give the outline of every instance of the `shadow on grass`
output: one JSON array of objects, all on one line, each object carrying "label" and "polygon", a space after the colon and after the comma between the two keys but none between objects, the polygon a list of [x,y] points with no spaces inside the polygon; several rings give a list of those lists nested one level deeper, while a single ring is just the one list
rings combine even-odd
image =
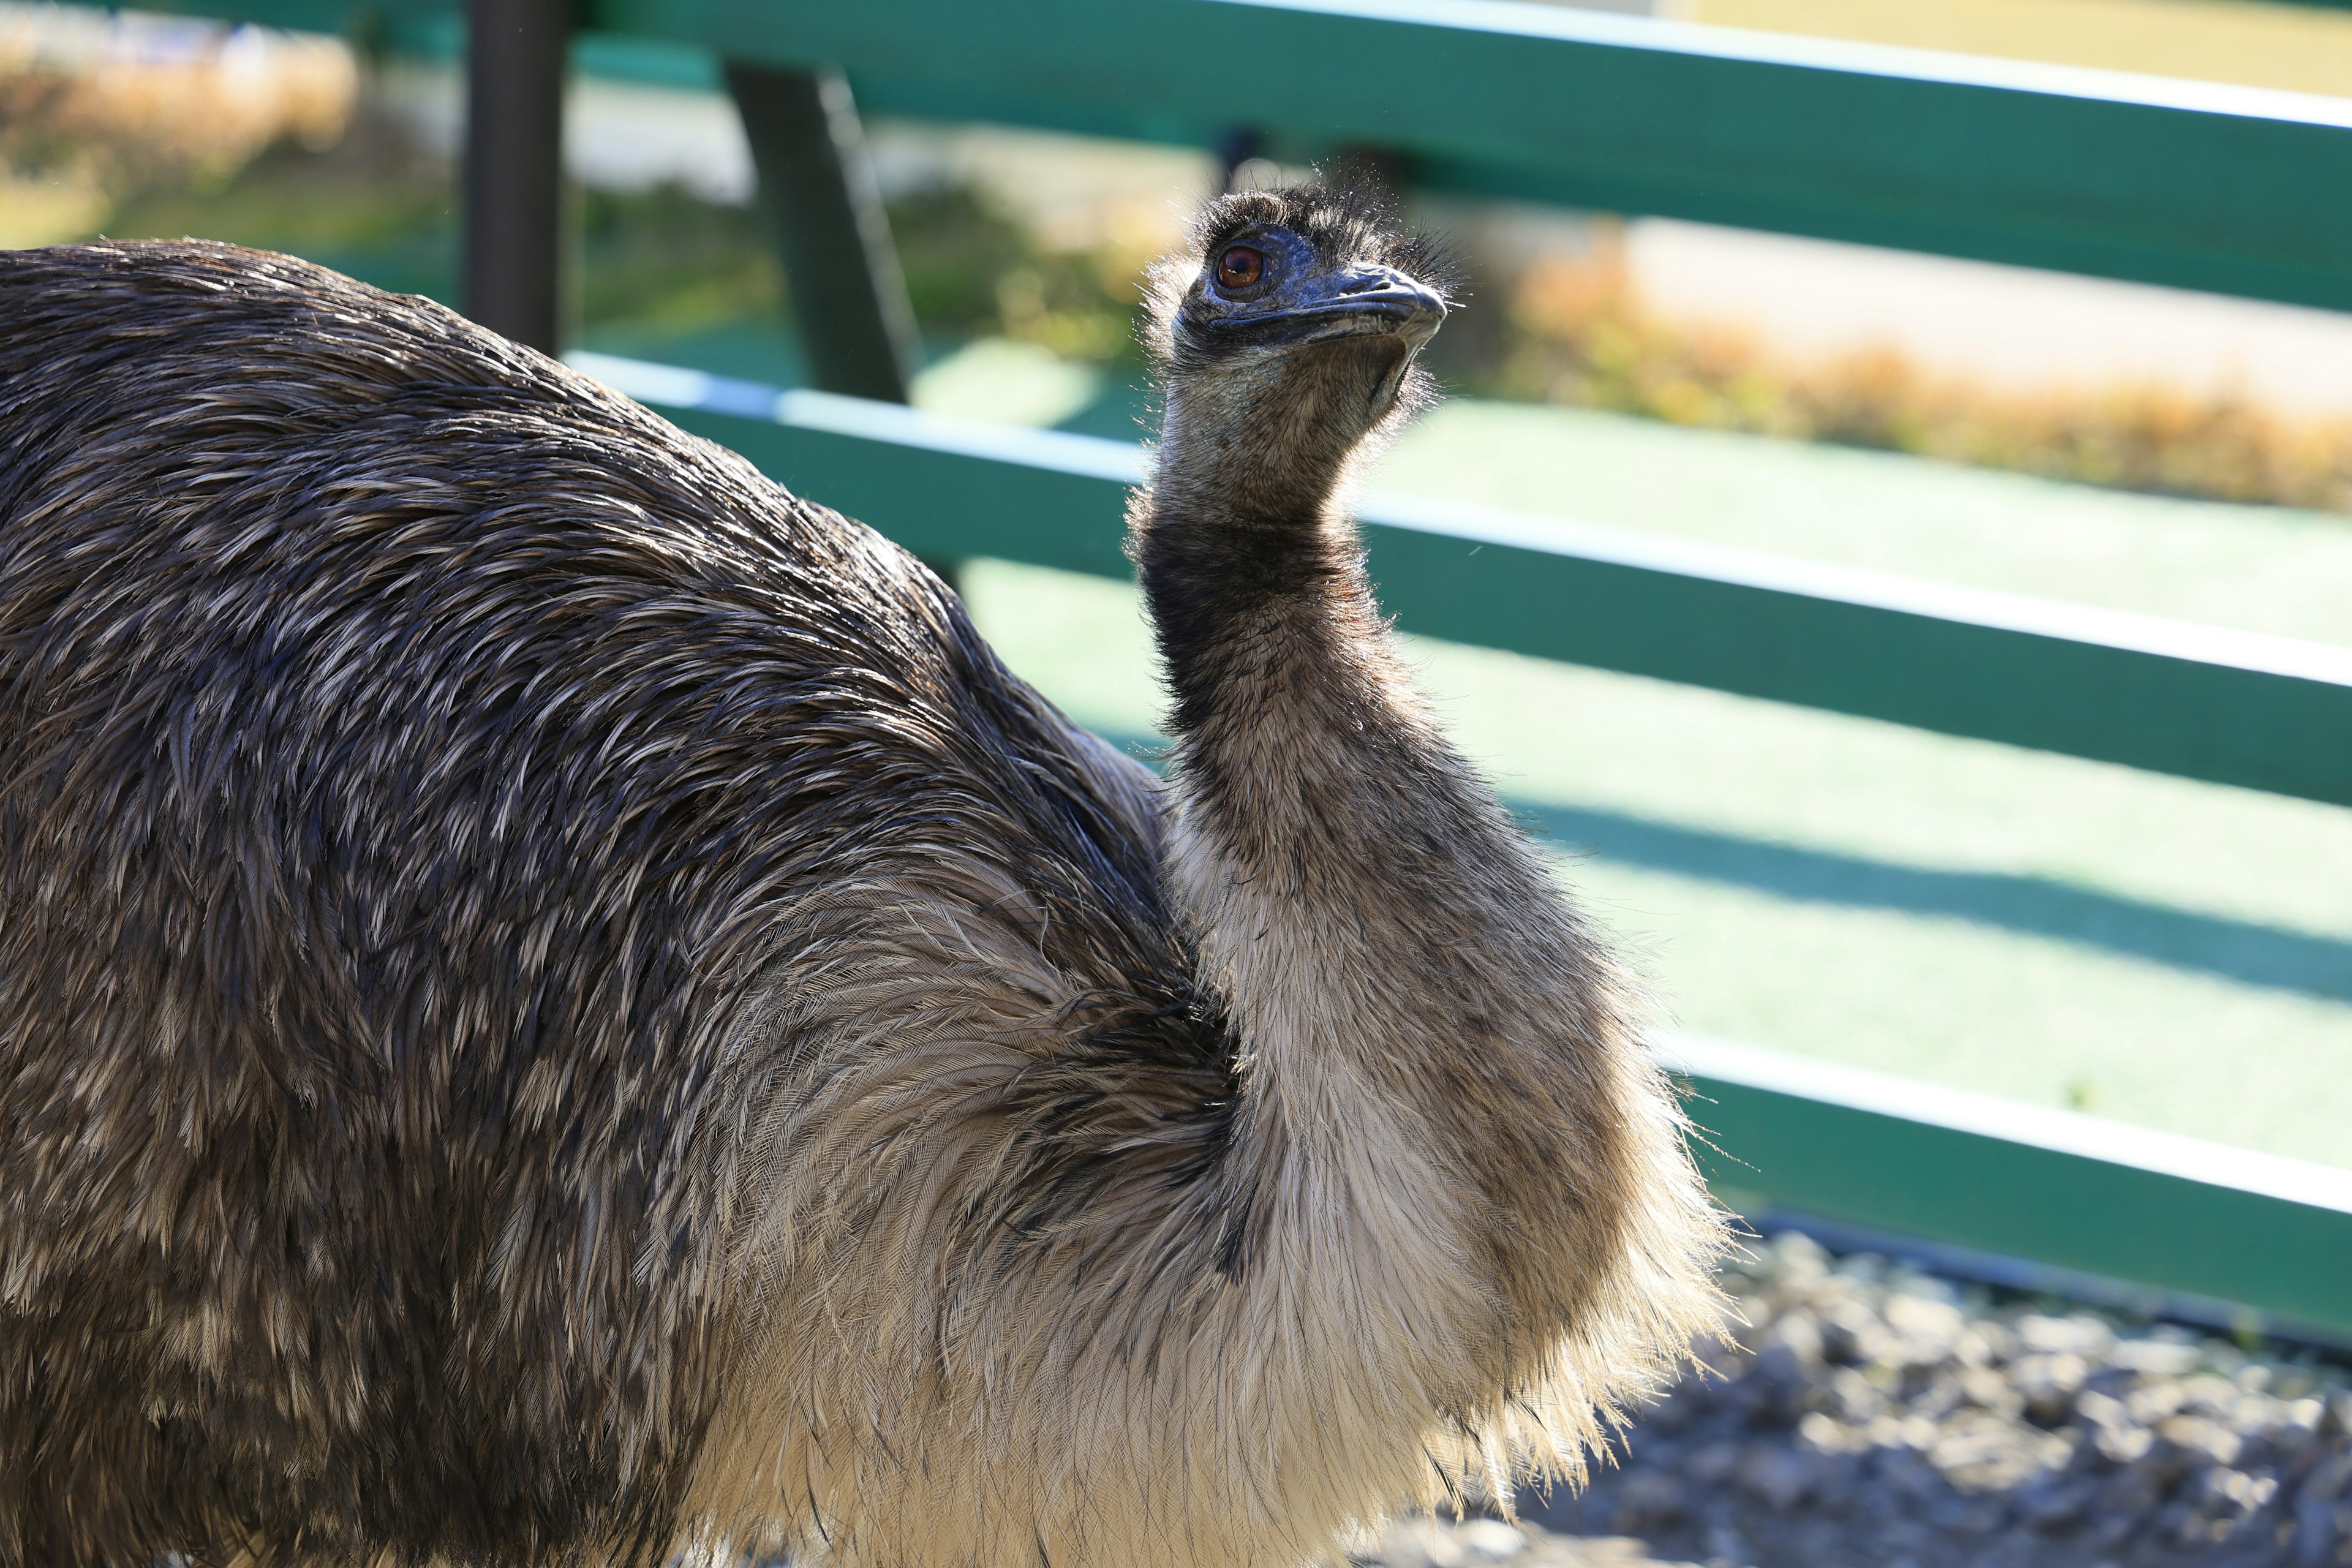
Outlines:
[{"label": "shadow on grass", "polygon": [[1598,858],[1755,889],[1782,900],[1960,920],[1983,926],[2073,942],[2242,984],[2352,1003],[2352,942],[2225,917],[2184,910],[2032,875],[1925,868],[1591,809],[1513,802],[1521,820],[1568,849],[1587,851]]},{"label": "shadow on grass", "polygon": [[[2039,876],[1927,868],[1590,808],[1512,800],[1507,803],[1524,825],[1566,853],[1751,889],[1786,900],[1963,921],[1984,927],[2062,941],[2249,985],[2352,1004],[2352,942],[2143,901]],[[1130,753],[1156,765],[1166,749],[1158,737],[1113,736]]]}]

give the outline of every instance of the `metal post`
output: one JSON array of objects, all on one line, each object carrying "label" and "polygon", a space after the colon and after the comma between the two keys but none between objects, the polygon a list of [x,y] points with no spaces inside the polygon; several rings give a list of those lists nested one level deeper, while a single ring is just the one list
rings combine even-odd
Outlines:
[{"label": "metal post", "polygon": [[478,324],[548,353],[558,353],[562,94],[569,26],[568,0],[469,0],[468,110],[465,171],[464,303],[467,314]]},{"label": "metal post", "polygon": [[848,83],[836,72],[786,71],[730,61],[726,74],[751,144],[762,200],[774,224],[813,382],[820,389],[887,401],[907,403],[918,344],[913,316]]}]

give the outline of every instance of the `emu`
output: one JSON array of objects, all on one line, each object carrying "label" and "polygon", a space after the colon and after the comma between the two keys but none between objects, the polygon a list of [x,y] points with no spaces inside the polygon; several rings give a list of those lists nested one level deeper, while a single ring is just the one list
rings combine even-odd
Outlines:
[{"label": "emu", "polygon": [[1640,1042],[1641,997],[1418,701],[1377,610],[1342,498],[1360,458],[1430,395],[1414,356],[1447,310],[1431,253],[1366,197],[1316,187],[1223,197],[1155,281],[1148,326],[1165,379],[1156,478],[1133,501],[1130,537],[1172,696],[1166,784],[1064,718],[994,659],[953,595],[902,551],[593,384],[421,300],[390,297],[301,261],[204,242],[91,245],[0,255],[0,1563],[643,1563],[776,1551],[873,1568],[1275,1568],[1396,1504],[1579,1468],[1718,1312],[1709,1279],[1723,1228],[1685,1152],[1679,1107]]}]

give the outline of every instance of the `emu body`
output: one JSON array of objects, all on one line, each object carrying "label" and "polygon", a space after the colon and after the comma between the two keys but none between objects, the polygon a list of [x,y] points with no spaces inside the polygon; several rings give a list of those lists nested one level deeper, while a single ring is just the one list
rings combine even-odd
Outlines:
[{"label": "emu body", "polygon": [[897,548],[592,384],[450,315],[289,259],[189,241],[0,254],[0,1563],[586,1563],[777,1547],[879,1568],[1057,1563],[1272,1568],[1400,1500],[1531,1464],[1572,1472],[1614,1405],[1661,1375],[1715,1310],[1705,1271],[1719,1237],[1618,974],[1399,674],[1336,500],[1352,456],[1412,403],[1411,356],[1433,320],[1214,285],[1236,234],[1297,288],[1377,264],[1404,279],[1419,253],[1346,202],[1299,193],[1228,199],[1165,279],[1156,319],[1171,398],[1158,484],[1137,502],[1134,545],[1168,660],[1179,743],[1165,788],[1007,674],[942,586]]}]

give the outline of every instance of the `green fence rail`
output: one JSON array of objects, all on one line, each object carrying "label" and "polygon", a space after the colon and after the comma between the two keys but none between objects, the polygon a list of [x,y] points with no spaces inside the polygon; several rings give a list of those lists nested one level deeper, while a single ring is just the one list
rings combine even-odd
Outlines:
[{"label": "green fence rail", "polygon": [[2254,1302],[2299,1327],[2340,1340],[2352,1320],[2352,1173],[1754,1047],[1685,1037],[1666,1041],[1666,1055],[1694,1086],[1692,1114],[1710,1134],[1700,1159],[1720,1191],[1762,1184],[1773,1204],[1874,1229],[1996,1253],[2064,1261],[2066,1268],[2223,1302]]},{"label": "green fence rail", "polygon": [[2334,99],[1709,27],[1496,0],[997,0],[983,5],[925,0],[593,0],[591,25],[783,63],[843,63],[868,109],[1024,123],[1210,145],[1220,129],[1244,123],[1310,149],[1349,143],[1402,151],[1417,183],[1468,192],[1671,216],[2326,306],[2352,309],[2352,105]]},{"label": "green fence rail", "polygon": [[[1349,147],[1382,151],[1414,184],[1752,226],[2352,310],[2352,103],[2330,99],[1711,28],[1485,0],[585,0],[586,27],[765,66],[843,68],[867,109],[1206,145],[1240,125],[1287,157]],[[1433,504],[1374,500],[1365,512],[1375,576],[1402,625],[1430,634],[2229,784],[2352,805],[2352,652]],[[1852,1075],[1765,1053],[1696,1049],[1687,1063],[1734,1187],[1831,1217],[2235,1301],[2352,1336],[2352,1180],[2343,1173]],[[1124,577],[1117,519],[1139,460],[1134,448],[1079,437],[958,425],[889,406],[581,355],[583,365],[783,479],[931,556],[986,554]],[[391,35],[445,25],[450,9],[411,0],[160,0],[200,14]]]},{"label": "green fence rail", "polygon": [[[1696,219],[2352,310],[2352,104],[2334,98],[1643,19],[1505,0],[585,0],[582,21],[593,31],[698,47],[731,58],[774,65],[845,67],[867,110],[984,121],[1207,147],[1240,124],[1304,154],[1352,145],[1399,153],[1417,185]],[[420,26],[459,9],[425,0],[149,0],[159,8],[332,31]]]}]

